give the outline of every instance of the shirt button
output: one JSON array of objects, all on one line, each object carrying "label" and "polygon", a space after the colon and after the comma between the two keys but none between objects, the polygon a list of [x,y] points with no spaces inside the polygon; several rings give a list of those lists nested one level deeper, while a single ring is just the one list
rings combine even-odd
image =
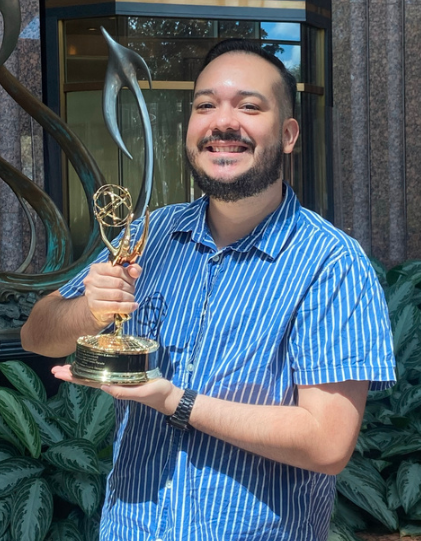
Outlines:
[{"label": "shirt button", "polygon": [[191,363],[187,365],[187,370],[190,372],[192,372],[194,368],[194,365]]},{"label": "shirt button", "polygon": [[159,538],[154,541],[161,541],[163,540]]},{"label": "shirt button", "polygon": [[[172,486],[172,480],[167,480],[166,483],[166,488],[171,488]],[[156,541],[158,541],[157,539]]]},{"label": "shirt button", "polygon": [[220,254],[218,254],[214,255],[211,259],[216,263],[219,262],[221,257]]}]

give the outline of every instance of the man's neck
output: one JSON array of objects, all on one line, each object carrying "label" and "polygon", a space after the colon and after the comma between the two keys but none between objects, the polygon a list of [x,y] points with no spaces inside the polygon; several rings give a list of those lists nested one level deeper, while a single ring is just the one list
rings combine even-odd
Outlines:
[{"label": "man's neck", "polygon": [[216,246],[220,249],[233,243],[245,237],[261,222],[279,206],[282,201],[282,181],[279,181],[269,187],[264,192],[253,197],[246,198],[236,202],[224,202],[210,198],[207,219],[210,230]]}]

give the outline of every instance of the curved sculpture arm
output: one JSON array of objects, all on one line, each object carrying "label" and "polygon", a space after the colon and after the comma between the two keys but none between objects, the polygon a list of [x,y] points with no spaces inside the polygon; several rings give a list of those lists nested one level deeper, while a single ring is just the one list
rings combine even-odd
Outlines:
[{"label": "curved sculpture arm", "polygon": [[122,139],[117,122],[117,97],[124,85],[135,95],[142,121],[145,143],[145,163],[141,190],[133,211],[136,218],[144,215],[151,196],[153,177],[153,147],[152,128],[149,115],[143,95],[139,87],[137,76],[137,70],[142,69],[146,71],[150,87],[152,88],[152,81],[149,69],[143,58],[134,51],[126,48],[114,41],[105,29],[100,27],[109,47],[109,58],[105,80],[103,96],[103,112],[106,125],[114,141],[126,156],[132,159]]},{"label": "curved sculpture arm", "polygon": [[47,245],[46,264],[42,270],[44,272],[55,271],[71,263],[72,259],[71,241],[66,222],[48,195],[22,173],[0,157],[0,176],[10,187],[19,198],[21,197],[26,200],[37,213],[43,223],[45,228]]},{"label": "curved sculpture arm", "polygon": [[0,66],[4,64],[15,48],[19,36],[21,23],[21,16],[19,0],[0,0],[0,11],[3,17],[4,34],[0,50]]}]

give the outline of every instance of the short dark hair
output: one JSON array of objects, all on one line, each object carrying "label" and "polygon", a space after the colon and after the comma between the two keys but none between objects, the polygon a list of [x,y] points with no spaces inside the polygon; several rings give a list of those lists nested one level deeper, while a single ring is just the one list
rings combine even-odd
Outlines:
[{"label": "short dark hair", "polygon": [[264,59],[276,67],[280,75],[291,112],[291,116],[294,115],[296,99],[296,79],[292,74],[278,58],[264,49],[257,43],[246,39],[230,38],[219,42],[210,49],[205,58],[196,80],[207,65],[218,57],[226,53],[243,52],[247,54],[254,54]]}]

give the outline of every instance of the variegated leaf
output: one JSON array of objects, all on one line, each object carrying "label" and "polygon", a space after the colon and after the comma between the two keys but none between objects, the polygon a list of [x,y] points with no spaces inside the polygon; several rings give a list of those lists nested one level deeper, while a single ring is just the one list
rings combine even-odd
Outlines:
[{"label": "variegated leaf", "polygon": [[75,437],[75,436],[77,425],[75,422],[70,419],[66,417],[55,417],[55,419],[59,424],[65,432],[67,436],[71,438]]},{"label": "variegated leaf", "polygon": [[421,520],[421,500],[419,500],[409,511],[407,514],[406,518],[411,521],[414,520]]},{"label": "variegated leaf", "polygon": [[366,529],[367,525],[362,517],[360,512],[358,508],[353,505],[349,500],[341,497],[338,494],[335,503],[334,512],[332,516],[332,520],[337,524],[344,524],[353,531],[362,531]]},{"label": "variegated leaf", "polygon": [[0,438],[9,442],[16,447],[21,454],[24,454],[25,447],[10,428],[7,424],[0,412]]},{"label": "variegated leaf", "polygon": [[407,342],[411,340],[414,334],[419,328],[421,321],[421,317],[420,310],[415,306],[411,304],[406,304],[400,311],[396,313],[394,318],[391,321],[393,330],[394,348],[395,355],[397,355],[401,349]]},{"label": "variegated leaf", "polygon": [[22,400],[32,415],[39,429],[42,445],[51,445],[59,442],[66,438],[66,434],[58,422],[54,418],[54,414],[44,403],[28,398],[23,398]]},{"label": "variegated leaf", "polygon": [[47,398],[46,390],[40,378],[31,368],[21,361],[8,361],[0,363],[0,370],[19,392],[26,396],[29,396],[42,402],[46,402]]},{"label": "variegated leaf", "polygon": [[0,439],[0,462],[9,458],[11,458],[19,455],[20,454],[18,450],[14,445],[7,441],[3,439]]},{"label": "variegated leaf", "polygon": [[13,541],[11,536],[10,529],[9,529],[0,537],[0,541]]},{"label": "variegated leaf", "polygon": [[404,438],[411,435],[410,433],[402,430],[399,430],[393,427],[387,427],[382,427],[371,429],[364,433],[364,437],[366,444],[370,446],[370,449],[376,449],[381,451],[385,451],[389,448],[396,443],[400,443],[402,440]]},{"label": "variegated leaf", "polygon": [[388,289],[387,301],[390,317],[391,319],[395,316],[396,312],[400,311],[403,307],[409,304],[412,298],[415,288],[413,282],[409,279],[402,278]]},{"label": "variegated leaf", "polygon": [[65,399],[59,394],[57,394],[49,399],[48,398],[47,404],[50,409],[53,410],[55,415],[58,416],[65,415]]},{"label": "variegated leaf", "polygon": [[19,540],[32,541],[42,541],[50,527],[53,514],[53,498],[50,490],[48,484],[45,479],[31,479],[22,484],[13,502],[13,508],[11,520],[11,526],[12,538],[17,541]]},{"label": "variegated leaf", "polygon": [[397,488],[396,481],[396,475],[392,475],[387,479],[386,484],[386,492],[387,502],[389,509],[394,510],[398,509],[401,505],[401,502]]},{"label": "variegated leaf", "polygon": [[7,497],[0,500],[0,537],[4,535],[9,525],[11,516],[12,507],[11,502],[11,498]]},{"label": "variegated leaf", "polygon": [[94,446],[85,439],[75,439],[77,438],[61,442],[50,447],[43,455],[47,461],[61,469],[73,472],[82,472],[98,474],[99,470],[98,460]]},{"label": "variegated leaf", "polygon": [[347,466],[337,477],[337,487],[340,493],[349,499],[354,503],[369,512],[392,531],[398,529],[398,520],[396,512],[388,509],[386,498],[386,486],[385,482],[379,473],[371,464],[364,460],[356,457],[349,462]]},{"label": "variegated leaf", "polygon": [[401,538],[406,537],[416,537],[421,535],[421,524],[417,523],[409,522],[400,527],[400,536]]},{"label": "variegated leaf", "polygon": [[78,423],[83,410],[85,408],[88,398],[88,391],[89,393],[88,387],[65,382],[64,384],[64,396],[67,416],[68,415],[72,421]]},{"label": "variegated leaf", "polygon": [[96,541],[99,539],[100,523],[100,515],[97,511],[92,517],[85,516],[83,520],[84,525],[84,529],[83,529],[85,537],[85,541]]},{"label": "variegated leaf", "polygon": [[331,522],[329,529],[329,533],[327,541],[360,541],[358,537],[356,537],[352,531],[342,524],[334,523],[336,522]]},{"label": "variegated leaf", "polygon": [[400,442],[395,442],[392,444],[382,453],[381,458],[384,459],[390,458],[394,456],[401,455],[405,455],[421,450],[420,435],[415,435],[417,436],[408,440],[404,439]]},{"label": "variegated leaf", "polygon": [[421,385],[417,385],[411,387],[402,393],[399,400],[397,404],[396,412],[400,415],[405,415],[411,411],[417,408],[421,405]]},{"label": "variegated leaf", "polygon": [[65,501],[73,504],[77,504],[72,494],[67,491],[65,482],[66,476],[70,475],[70,473],[63,471],[56,471],[52,474],[45,476],[47,481],[53,494],[58,496]]},{"label": "variegated leaf", "polygon": [[83,537],[73,522],[69,520],[62,520],[53,522],[46,538],[45,537],[45,541],[84,541]]},{"label": "variegated leaf", "polygon": [[44,470],[44,467],[40,461],[27,457],[17,457],[5,460],[0,463],[0,498],[8,495],[15,490],[22,481],[40,476]]},{"label": "variegated leaf", "polygon": [[92,394],[80,417],[76,432],[76,437],[87,439],[95,446],[102,442],[115,424],[114,401],[113,397],[99,390],[95,390]]},{"label": "variegated leaf", "polygon": [[89,517],[93,515],[98,508],[102,500],[103,494],[101,479],[97,476],[79,473],[70,473],[65,476],[65,486],[67,491],[72,494],[72,496],[84,512]]},{"label": "variegated leaf", "polygon": [[378,260],[376,258],[370,257],[370,261],[375,271],[377,276],[380,283],[383,287],[387,286],[387,270],[385,266]]},{"label": "variegated leaf", "polygon": [[413,366],[417,366],[421,361],[421,343],[419,333],[415,333],[405,346],[401,348],[396,360],[408,367]]},{"label": "variegated leaf", "polygon": [[0,412],[7,424],[17,437],[29,451],[32,456],[36,458],[40,455],[41,447],[41,442],[39,430],[31,414],[19,396],[14,392],[7,389],[0,389]]},{"label": "variegated leaf", "polygon": [[397,488],[400,499],[405,512],[408,512],[410,508],[414,506],[421,497],[421,464],[405,461],[400,464],[397,474]]}]

